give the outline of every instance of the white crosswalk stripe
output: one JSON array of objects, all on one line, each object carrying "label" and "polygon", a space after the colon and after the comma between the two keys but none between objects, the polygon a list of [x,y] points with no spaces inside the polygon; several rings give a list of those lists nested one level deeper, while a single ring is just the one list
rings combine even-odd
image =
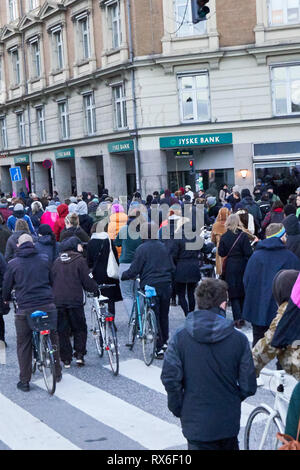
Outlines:
[{"label": "white crosswalk stripe", "polygon": [[[137,407],[130,404],[123,400],[100,389],[69,374],[64,374],[63,380],[56,389],[56,396],[95,419],[125,435],[147,449],[166,449],[171,447],[183,445],[186,441],[181,432],[180,427],[163,420]],[[43,380],[39,380],[36,384],[41,388],[45,388]]]},{"label": "white crosswalk stripe", "polygon": [[78,447],[29,413],[0,393],[0,440],[4,442],[7,446],[13,450],[79,450]]}]

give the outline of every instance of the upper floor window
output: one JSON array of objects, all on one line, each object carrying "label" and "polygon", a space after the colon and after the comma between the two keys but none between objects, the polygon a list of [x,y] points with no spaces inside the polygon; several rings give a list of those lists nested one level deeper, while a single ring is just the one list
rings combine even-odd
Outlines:
[{"label": "upper floor window", "polygon": [[276,67],[272,67],[271,73],[272,81],[273,109],[275,115],[286,115],[300,113],[300,65],[295,65],[286,67],[280,66]]},{"label": "upper floor window", "polygon": [[25,121],[25,117],[24,112],[21,112],[17,114],[17,123],[19,138],[19,145],[22,146],[26,146],[26,138]]},{"label": "upper floor window", "polygon": [[83,13],[85,14],[76,17],[77,25],[78,42],[79,50],[79,54],[78,58],[81,60],[89,59],[91,55],[90,33],[89,20],[87,13]]},{"label": "upper floor window", "polygon": [[52,36],[52,41],[53,63],[53,69],[58,70],[59,70],[63,69],[64,65],[64,61],[63,42],[63,36],[61,27],[60,26],[55,28],[51,30]]},{"label": "upper floor window", "polygon": [[6,121],[6,117],[1,117],[0,120],[0,130],[1,142],[1,146],[2,150],[4,150],[8,148],[7,130]]},{"label": "upper floor window", "polygon": [[191,2],[186,0],[174,0],[175,4],[174,3],[175,9],[175,18],[176,24],[175,29],[179,28],[176,33],[178,37],[183,37],[190,36],[201,35],[206,33],[206,21],[199,22],[198,24],[193,24],[192,19],[192,13]]},{"label": "upper floor window", "polygon": [[30,11],[35,9],[39,7],[39,0],[28,0],[28,10]]},{"label": "upper floor window", "polygon": [[34,39],[30,44],[31,49],[32,67],[32,75],[35,79],[36,78],[41,76],[41,62],[40,47],[40,43],[38,39]]},{"label": "upper floor window", "polygon": [[206,71],[205,73],[189,75],[178,75],[179,89],[179,94],[181,117],[181,122],[202,122],[210,120],[210,110],[209,89],[208,74]]},{"label": "upper floor window", "polygon": [[112,34],[112,48],[115,49],[120,47],[122,39],[121,32],[121,24],[120,5],[119,1],[116,1],[116,2],[110,5],[109,4],[108,10],[109,14],[109,18]]},{"label": "upper floor window", "polygon": [[8,0],[8,16],[9,22],[15,21],[18,17],[18,7],[17,0]]},{"label": "upper floor window", "polygon": [[45,110],[44,106],[42,106],[37,108],[37,122],[39,134],[39,142],[42,144],[46,142],[46,138],[45,119]]},{"label": "upper floor window", "polygon": [[20,84],[21,80],[20,62],[19,57],[19,52],[17,47],[14,48],[10,50],[11,59],[12,71],[12,75],[13,85],[15,86]]},{"label": "upper floor window", "polygon": [[62,140],[66,140],[69,139],[70,135],[69,118],[68,106],[67,101],[63,101],[59,103],[58,104],[59,117],[60,127],[60,135]]},{"label": "upper floor window", "polygon": [[84,104],[85,126],[86,133],[88,136],[93,135],[96,133],[96,110],[94,98],[94,93],[88,93],[83,96]]},{"label": "upper floor window", "polygon": [[269,25],[285,25],[299,23],[300,21],[300,0],[269,0]]},{"label": "upper floor window", "polygon": [[119,129],[127,127],[127,120],[126,99],[124,86],[125,85],[121,84],[119,85],[113,86],[114,108],[115,119],[116,127]]}]

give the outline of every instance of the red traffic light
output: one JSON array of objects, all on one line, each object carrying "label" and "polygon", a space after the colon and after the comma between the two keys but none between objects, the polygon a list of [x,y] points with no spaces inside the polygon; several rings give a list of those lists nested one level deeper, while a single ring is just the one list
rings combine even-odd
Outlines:
[{"label": "red traffic light", "polygon": [[192,168],[194,164],[194,161],[193,160],[189,160],[189,166]]}]

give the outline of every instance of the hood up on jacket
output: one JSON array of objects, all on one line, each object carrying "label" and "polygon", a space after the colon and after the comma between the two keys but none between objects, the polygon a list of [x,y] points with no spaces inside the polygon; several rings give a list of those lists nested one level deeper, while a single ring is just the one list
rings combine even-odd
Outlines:
[{"label": "hood up on jacket", "polygon": [[28,241],[29,242],[24,243],[19,247],[17,248],[16,252],[16,256],[18,257],[25,258],[30,257],[34,255],[38,254],[38,252],[35,247],[34,244]]},{"label": "hood up on jacket", "polygon": [[293,235],[299,235],[300,233],[300,228],[299,219],[294,214],[290,214],[289,216],[285,218],[282,222],[286,230],[286,232],[288,236]]},{"label": "hood up on jacket", "polygon": [[226,319],[222,310],[218,308],[214,309],[208,310],[199,310],[189,313],[185,321],[185,328],[191,337],[192,336],[198,343],[216,343],[222,341],[233,333],[234,329],[234,323],[230,320]]},{"label": "hood up on jacket", "polygon": [[64,204],[62,204],[57,207],[57,211],[59,215],[59,217],[64,218],[68,215],[69,211],[68,205]]}]

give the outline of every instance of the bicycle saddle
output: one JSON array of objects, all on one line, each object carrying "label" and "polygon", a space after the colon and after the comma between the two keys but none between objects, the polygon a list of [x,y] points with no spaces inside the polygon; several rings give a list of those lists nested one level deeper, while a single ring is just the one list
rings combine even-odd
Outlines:
[{"label": "bicycle saddle", "polygon": [[36,318],[45,316],[49,316],[48,315],[46,312],[40,311],[36,311],[31,314],[31,318]]}]

